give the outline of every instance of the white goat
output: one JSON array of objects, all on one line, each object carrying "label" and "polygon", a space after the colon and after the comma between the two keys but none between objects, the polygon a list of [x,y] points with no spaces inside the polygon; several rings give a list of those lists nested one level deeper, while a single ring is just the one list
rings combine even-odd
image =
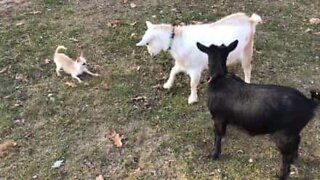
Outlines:
[{"label": "white goat", "polygon": [[153,24],[146,20],[147,29],[148,28],[140,42],[135,45],[142,46],[146,45],[149,53],[152,56],[159,54],[162,51],[169,51],[175,60],[175,64],[171,70],[169,78],[163,86],[166,89],[170,89],[173,85],[176,74],[183,72],[187,73],[191,79],[191,93],[188,99],[188,103],[191,104],[198,101],[197,88],[200,81],[201,74],[203,70],[208,68],[208,56],[198,50],[196,44],[198,42],[208,46],[212,44],[219,46],[223,44],[229,44],[235,40],[239,41],[237,48],[229,54],[227,61],[227,65],[240,61],[245,75],[245,82],[250,83],[250,80],[252,67],[251,63],[253,51],[253,40],[255,32],[255,28],[258,23],[262,21],[260,16],[253,14],[249,17],[243,13],[236,13],[225,17],[220,20],[213,23],[196,25],[180,26],[175,26],[167,24]]}]

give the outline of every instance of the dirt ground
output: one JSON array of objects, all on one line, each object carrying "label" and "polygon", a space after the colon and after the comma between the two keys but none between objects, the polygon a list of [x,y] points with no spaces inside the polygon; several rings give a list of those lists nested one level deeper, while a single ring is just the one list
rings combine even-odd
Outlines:
[{"label": "dirt ground", "polygon": [[[152,59],[145,48],[135,46],[146,29],[145,20],[155,23],[182,23],[210,22],[232,13],[241,11],[248,14],[257,13],[262,17],[264,23],[257,26],[253,62],[252,83],[270,83],[291,86],[309,96],[309,90],[313,88],[320,89],[320,70],[319,24],[310,23],[310,18],[320,18],[320,0],[302,1],[273,1],[187,0],[90,0],[64,1],[50,0],[36,1],[0,0],[0,143],[10,140],[18,144],[9,149],[5,156],[0,158],[0,179],[95,179],[98,174],[108,179],[274,179],[280,168],[280,156],[268,136],[250,137],[243,132],[232,127],[228,127],[227,135],[223,142],[222,158],[218,161],[212,161],[206,156],[210,154],[213,138],[213,124],[206,106],[206,71],[199,87],[199,103],[192,105],[186,104],[189,91],[189,78],[183,74],[179,75],[172,90],[165,90],[161,88],[169,74],[173,61],[169,54],[164,52]],[[320,112],[303,131],[298,160],[294,164],[291,174],[292,179],[320,179]],[[89,62],[89,69],[100,74],[100,77],[80,76],[84,83],[79,84],[68,75],[56,76],[52,56],[57,45],[65,45],[68,49],[64,52],[71,57],[76,57],[82,49]],[[113,130],[123,136],[123,146],[118,149],[108,137]],[[243,78],[242,68],[238,65],[229,69]],[[57,168],[51,168],[57,160],[64,160],[63,166]]]}]

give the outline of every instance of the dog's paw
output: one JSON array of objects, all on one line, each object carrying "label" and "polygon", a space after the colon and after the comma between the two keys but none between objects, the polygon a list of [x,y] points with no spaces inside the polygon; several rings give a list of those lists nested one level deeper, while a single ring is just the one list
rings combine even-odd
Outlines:
[{"label": "dog's paw", "polygon": [[219,155],[220,154],[216,153],[211,155],[211,159],[215,161],[219,159]]},{"label": "dog's paw", "polygon": [[198,96],[196,95],[190,95],[188,99],[188,104],[192,104],[198,102]]},{"label": "dog's paw", "polygon": [[170,89],[172,87],[172,83],[166,82],[163,86],[164,89]]}]

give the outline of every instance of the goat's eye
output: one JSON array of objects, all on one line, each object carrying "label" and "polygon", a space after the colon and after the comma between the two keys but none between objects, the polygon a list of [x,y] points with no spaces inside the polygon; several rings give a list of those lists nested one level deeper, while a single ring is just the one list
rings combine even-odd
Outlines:
[{"label": "goat's eye", "polygon": [[149,44],[150,43],[146,43],[147,47]]}]

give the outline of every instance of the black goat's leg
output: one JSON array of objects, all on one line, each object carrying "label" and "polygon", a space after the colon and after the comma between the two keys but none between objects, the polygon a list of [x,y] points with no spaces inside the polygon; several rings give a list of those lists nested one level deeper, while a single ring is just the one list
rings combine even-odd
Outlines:
[{"label": "black goat's leg", "polygon": [[227,123],[226,123],[223,121],[216,121],[214,122],[215,130],[214,128],[215,136],[213,148],[212,157],[213,160],[217,160],[219,157],[221,153],[221,140],[224,135],[225,135],[226,131],[226,129]]},{"label": "black goat's leg", "polygon": [[282,157],[282,162],[281,173],[279,179],[280,180],[286,180],[290,174],[290,167],[291,165],[297,157],[298,155],[298,149],[300,141],[300,136],[298,135],[296,136],[287,136],[280,138],[280,139],[277,143],[277,145],[281,153]]}]

